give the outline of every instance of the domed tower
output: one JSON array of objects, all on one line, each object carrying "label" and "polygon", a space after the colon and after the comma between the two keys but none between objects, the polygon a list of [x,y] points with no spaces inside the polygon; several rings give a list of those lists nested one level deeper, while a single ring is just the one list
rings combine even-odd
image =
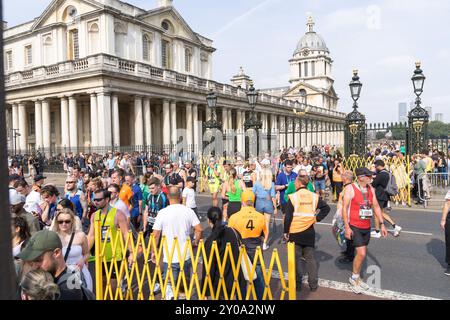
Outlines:
[{"label": "domed tower", "polygon": [[285,93],[285,98],[292,100],[304,101],[305,92],[306,90],[306,103],[312,105],[334,110],[337,106],[337,102],[338,98],[333,87],[334,81],[332,77],[332,65],[333,61],[330,56],[330,52],[323,38],[314,31],[315,23],[311,15],[307,21],[307,31],[298,43],[292,59],[289,60],[290,64],[290,89]]}]

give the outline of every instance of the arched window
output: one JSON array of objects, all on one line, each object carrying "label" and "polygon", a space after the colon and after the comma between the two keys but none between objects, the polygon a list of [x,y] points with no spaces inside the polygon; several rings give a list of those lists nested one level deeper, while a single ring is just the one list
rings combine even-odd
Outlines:
[{"label": "arched window", "polygon": [[99,28],[97,23],[93,23],[89,26],[88,33],[89,31],[88,37],[89,35],[89,52],[92,54],[98,53],[100,50],[99,51],[100,46],[99,39]]},{"label": "arched window", "polygon": [[44,64],[47,65],[52,64],[53,60],[52,40],[52,37],[50,36],[46,36],[44,39]]},{"label": "arched window", "polygon": [[171,44],[170,42],[166,40],[162,40],[161,47],[162,67],[166,69],[170,69],[172,65],[171,60],[172,60],[171,55],[172,55],[171,50]]},{"label": "arched window", "polygon": [[187,48],[185,50],[185,71],[187,72],[191,72],[192,68],[192,54],[191,49]]},{"label": "arched window", "polygon": [[68,36],[68,59],[70,60],[74,60],[79,59],[79,46],[78,33],[78,29],[73,29],[69,31]]},{"label": "arched window", "polygon": [[151,61],[151,51],[152,43],[150,38],[149,35],[145,34],[144,34],[142,38],[143,46],[143,60],[149,62]]},{"label": "arched window", "polygon": [[125,49],[124,51],[125,46],[126,32],[125,26],[121,23],[115,23],[115,29],[114,27],[115,35],[115,52],[118,57],[124,57],[125,55]]}]

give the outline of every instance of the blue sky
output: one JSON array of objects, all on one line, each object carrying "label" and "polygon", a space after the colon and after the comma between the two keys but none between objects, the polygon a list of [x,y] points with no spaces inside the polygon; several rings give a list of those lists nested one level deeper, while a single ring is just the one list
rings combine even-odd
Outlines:
[{"label": "blue sky", "polygon": [[[312,12],[316,23],[315,30],[324,37],[334,62],[333,69],[336,90],[340,98],[338,110],[349,113],[352,105],[348,85],[354,68],[359,69],[363,86],[359,110],[365,114],[369,122],[398,121],[398,102],[413,102],[414,96],[410,79],[413,73],[415,61],[420,59],[426,78],[422,104],[433,107],[433,119],[436,112],[444,113],[444,120],[450,122],[450,22],[448,18],[450,0],[379,0],[375,1],[353,0],[338,1],[328,0],[232,0],[222,1],[200,0],[174,0],[175,7],[195,31],[213,40],[215,48],[213,74],[215,80],[227,83],[241,66],[254,81],[256,87],[263,88],[288,85],[289,63],[297,43],[306,30],[307,13]],[[41,14],[51,0],[4,0],[4,19],[11,26],[28,21]],[[156,0],[129,0],[126,2],[145,9],[155,8]]]}]

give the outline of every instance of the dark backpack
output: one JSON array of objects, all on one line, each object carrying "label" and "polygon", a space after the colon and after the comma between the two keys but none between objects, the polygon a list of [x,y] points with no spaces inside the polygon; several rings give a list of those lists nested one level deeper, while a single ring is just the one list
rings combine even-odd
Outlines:
[{"label": "dark backpack", "polygon": [[389,181],[385,189],[386,194],[391,197],[397,196],[399,192],[395,177],[392,173],[388,172],[389,176]]},{"label": "dark backpack", "polygon": [[[73,281],[73,279],[70,278],[74,276],[78,278],[75,281],[80,281],[80,288],[82,292],[83,298],[83,300],[96,300],[96,298],[93,292],[88,289],[84,284],[79,277],[76,272],[67,271],[58,281],[57,284],[58,286],[63,284],[64,282],[68,283]],[[78,274],[81,276],[81,270]]]}]

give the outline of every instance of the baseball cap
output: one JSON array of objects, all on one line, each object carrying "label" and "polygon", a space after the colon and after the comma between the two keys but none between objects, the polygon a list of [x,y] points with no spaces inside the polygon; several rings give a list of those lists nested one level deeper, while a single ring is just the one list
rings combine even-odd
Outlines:
[{"label": "baseball cap", "polygon": [[41,174],[39,174],[34,177],[34,182],[35,182],[48,178],[46,177]]},{"label": "baseball cap", "polygon": [[33,261],[44,253],[48,251],[52,251],[57,248],[62,249],[62,244],[60,239],[57,233],[53,231],[47,230],[41,230],[32,236],[25,248],[16,256],[23,261]]},{"label": "baseball cap", "polygon": [[11,192],[9,193],[9,197],[10,205],[16,205],[22,203],[24,203],[26,201],[25,197],[17,192],[18,191],[12,190],[16,192]]},{"label": "baseball cap", "polygon": [[255,195],[252,190],[248,189],[247,189],[243,191],[241,195],[241,201],[244,202],[250,201],[255,202]]},{"label": "baseball cap", "polygon": [[9,175],[9,179],[10,183],[11,181],[20,180],[21,178],[22,177],[17,174],[11,174],[13,175]]},{"label": "baseball cap", "polygon": [[369,169],[365,167],[360,167],[362,168],[357,168],[355,172],[356,172],[356,176],[372,176],[373,174],[373,172],[369,170]]}]

